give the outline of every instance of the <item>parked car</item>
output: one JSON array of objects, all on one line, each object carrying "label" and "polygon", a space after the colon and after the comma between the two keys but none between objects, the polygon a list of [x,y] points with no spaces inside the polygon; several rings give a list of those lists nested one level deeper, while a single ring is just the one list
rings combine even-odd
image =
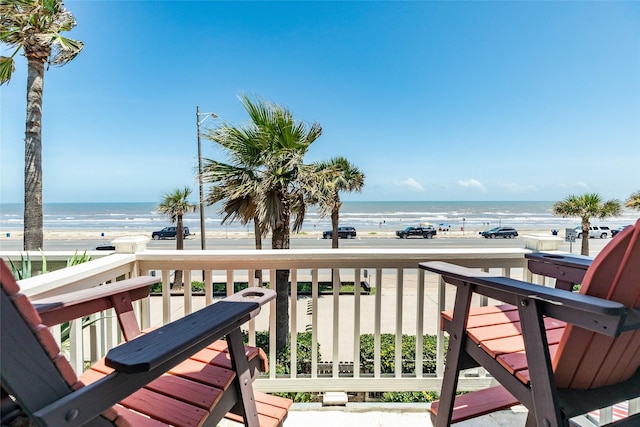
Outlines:
[{"label": "parked car", "polygon": [[414,236],[417,237],[429,238],[433,238],[437,233],[434,227],[430,226],[424,227],[426,226],[412,227],[411,226],[404,229],[396,231],[396,235],[402,239]]},{"label": "parked car", "polygon": [[[350,227],[344,226],[346,227],[338,227],[338,238],[355,238],[357,235],[356,229],[354,227]],[[332,230],[328,230],[323,232],[323,239],[328,239],[332,238]]]},{"label": "parked car", "polygon": [[493,238],[497,237],[510,238],[517,237],[518,233],[515,228],[509,227],[496,227],[491,229],[480,232],[481,236],[488,238]]},{"label": "parked car", "polygon": [[110,251],[115,251],[115,246],[110,244],[105,244],[97,246],[96,245],[95,250],[101,251],[99,250]]},{"label": "parked car", "polygon": [[620,232],[626,228],[630,226],[631,225],[623,225],[625,226],[621,226],[615,229],[612,229],[611,231],[611,235],[612,237],[616,235]]},{"label": "parked car", "polygon": [[[175,238],[177,234],[177,227],[173,226],[169,226],[162,229],[162,230],[152,232],[152,238],[155,240],[171,238]],[[190,235],[189,227],[184,227],[184,238]]]},{"label": "parked car", "polygon": [[[606,238],[611,235],[611,231],[609,227],[605,226],[591,226],[589,230],[589,238]],[[582,238],[582,226],[575,226],[576,234],[576,238]]]}]

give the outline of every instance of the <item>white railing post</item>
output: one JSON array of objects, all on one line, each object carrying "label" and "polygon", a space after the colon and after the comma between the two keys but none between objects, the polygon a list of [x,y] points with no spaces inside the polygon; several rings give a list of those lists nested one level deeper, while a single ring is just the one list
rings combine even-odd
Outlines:
[{"label": "white railing post", "polygon": [[404,270],[399,268],[396,272],[396,311],[395,338],[395,377],[399,379],[402,375],[402,348],[403,330],[402,326],[403,322],[403,302],[404,280]]},{"label": "white railing post", "polygon": [[332,283],[333,305],[333,320],[332,324],[333,336],[332,372],[332,377],[337,378],[339,373],[339,364],[340,326],[339,316],[340,304],[340,292],[341,282],[339,269],[332,269]]},{"label": "white railing post", "polygon": [[291,357],[290,361],[291,371],[291,378],[297,378],[297,328],[298,322],[297,299],[298,270],[294,268],[291,272],[290,309],[291,318],[290,319],[291,328],[290,339],[290,351]]},{"label": "white railing post", "polygon": [[426,272],[420,269],[417,269],[417,282],[416,295],[417,299],[416,310],[416,336],[415,359],[415,373],[417,378],[423,378],[423,350],[424,334],[423,330],[424,318],[424,299],[425,277]]},{"label": "white railing post", "polygon": [[361,333],[360,328],[361,304],[361,271],[359,268],[355,270],[354,281],[354,321],[353,360],[353,374],[354,378],[358,378],[360,375],[360,337]]},{"label": "white railing post", "polygon": [[311,316],[312,320],[311,327],[312,325],[311,354],[311,378],[317,378],[318,364],[318,296],[319,292],[318,273],[318,269],[312,269],[312,299]]},{"label": "white railing post", "polygon": [[382,296],[383,292],[382,285],[382,269],[378,268],[376,270],[376,288],[374,316],[374,377],[378,379],[381,375],[381,318]]}]

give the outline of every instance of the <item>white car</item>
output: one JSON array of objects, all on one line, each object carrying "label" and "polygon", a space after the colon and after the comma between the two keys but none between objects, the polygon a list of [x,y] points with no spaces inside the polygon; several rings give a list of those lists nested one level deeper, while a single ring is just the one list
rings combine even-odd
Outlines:
[{"label": "white car", "polygon": [[[589,230],[589,238],[606,238],[611,235],[611,231],[609,227],[605,226],[591,226]],[[582,226],[575,226],[576,234],[576,238],[582,238]]]}]

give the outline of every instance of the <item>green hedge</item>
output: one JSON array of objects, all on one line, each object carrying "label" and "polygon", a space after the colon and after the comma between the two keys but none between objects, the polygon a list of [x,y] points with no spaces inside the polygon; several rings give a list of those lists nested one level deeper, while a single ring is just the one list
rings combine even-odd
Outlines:
[{"label": "green hedge", "polygon": [[[395,334],[381,334],[381,373],[395,373]],[[362,372],[373,372],[374,368],[373,364],[374,354],[374,337],[371,333],[360,336],[360,348],[361,368]],[[402,340],[402,373],[415,373],[415,354],[416,340],[414,335],[403,335]],[[436,347],[437,337],[434,335],[424,335],[423,340],[423,373],[435,373],[436,365]]]},{"label": "green hedge", "polygon": [[[311,373],[312,348],[311,343],[311,332],[300,332],[297,339],[297,373],[302,375]],[[382,394],[381,400],[387,402],[431,402],[439,396],[437,392],[419,391],[417,392],[386,392]],[[383,374],[393,373],[395,365],[395,334],[382,334],[381,339],[381,370]],[[360,347],[361,373],[373,372],[374,339],[372,334],[365,334],[360,336]],[[435,373],[436,365],[436,343],[437,337],[433,335],[425,335],[423,341],[423,373]],[[415,373],[415,336],[403,335],[402,342],[402,373]],[[291,370],[290,362],[290,343],[286,348],[276,356],[276,374],[290,374]],[[317,396],[311,393],[278,393],[278,395],[290,398],[297,402],[308,402],[316,400]],[[269,351],[269,332],[256,332],[256,346],[262,348],[268,355]],[[322,361],[319,343],[318,345],[318,362]],[[245,342],[249,341],[245,332]]]}]

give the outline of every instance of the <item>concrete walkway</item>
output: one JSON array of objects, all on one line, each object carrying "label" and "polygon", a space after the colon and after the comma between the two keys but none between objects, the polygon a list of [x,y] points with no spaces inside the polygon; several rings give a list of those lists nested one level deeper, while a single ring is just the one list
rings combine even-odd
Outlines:
[{"label": "concrete walkway", "polygon": [[[283,427],[353,427],[357,426],[376,427],[432,427],[429,412],[429,404],[351,403],[344,407],[322,407],[320,403],[306,404],[299,403],[293,405]],[[526,420],[527,412],[523,406],[517,406],[511,410],[501,411],[471,420],[456,424],[457,427],[503,427],[524,426]],[[240,425],[224,420],[218,427],[236,427]]]}]

